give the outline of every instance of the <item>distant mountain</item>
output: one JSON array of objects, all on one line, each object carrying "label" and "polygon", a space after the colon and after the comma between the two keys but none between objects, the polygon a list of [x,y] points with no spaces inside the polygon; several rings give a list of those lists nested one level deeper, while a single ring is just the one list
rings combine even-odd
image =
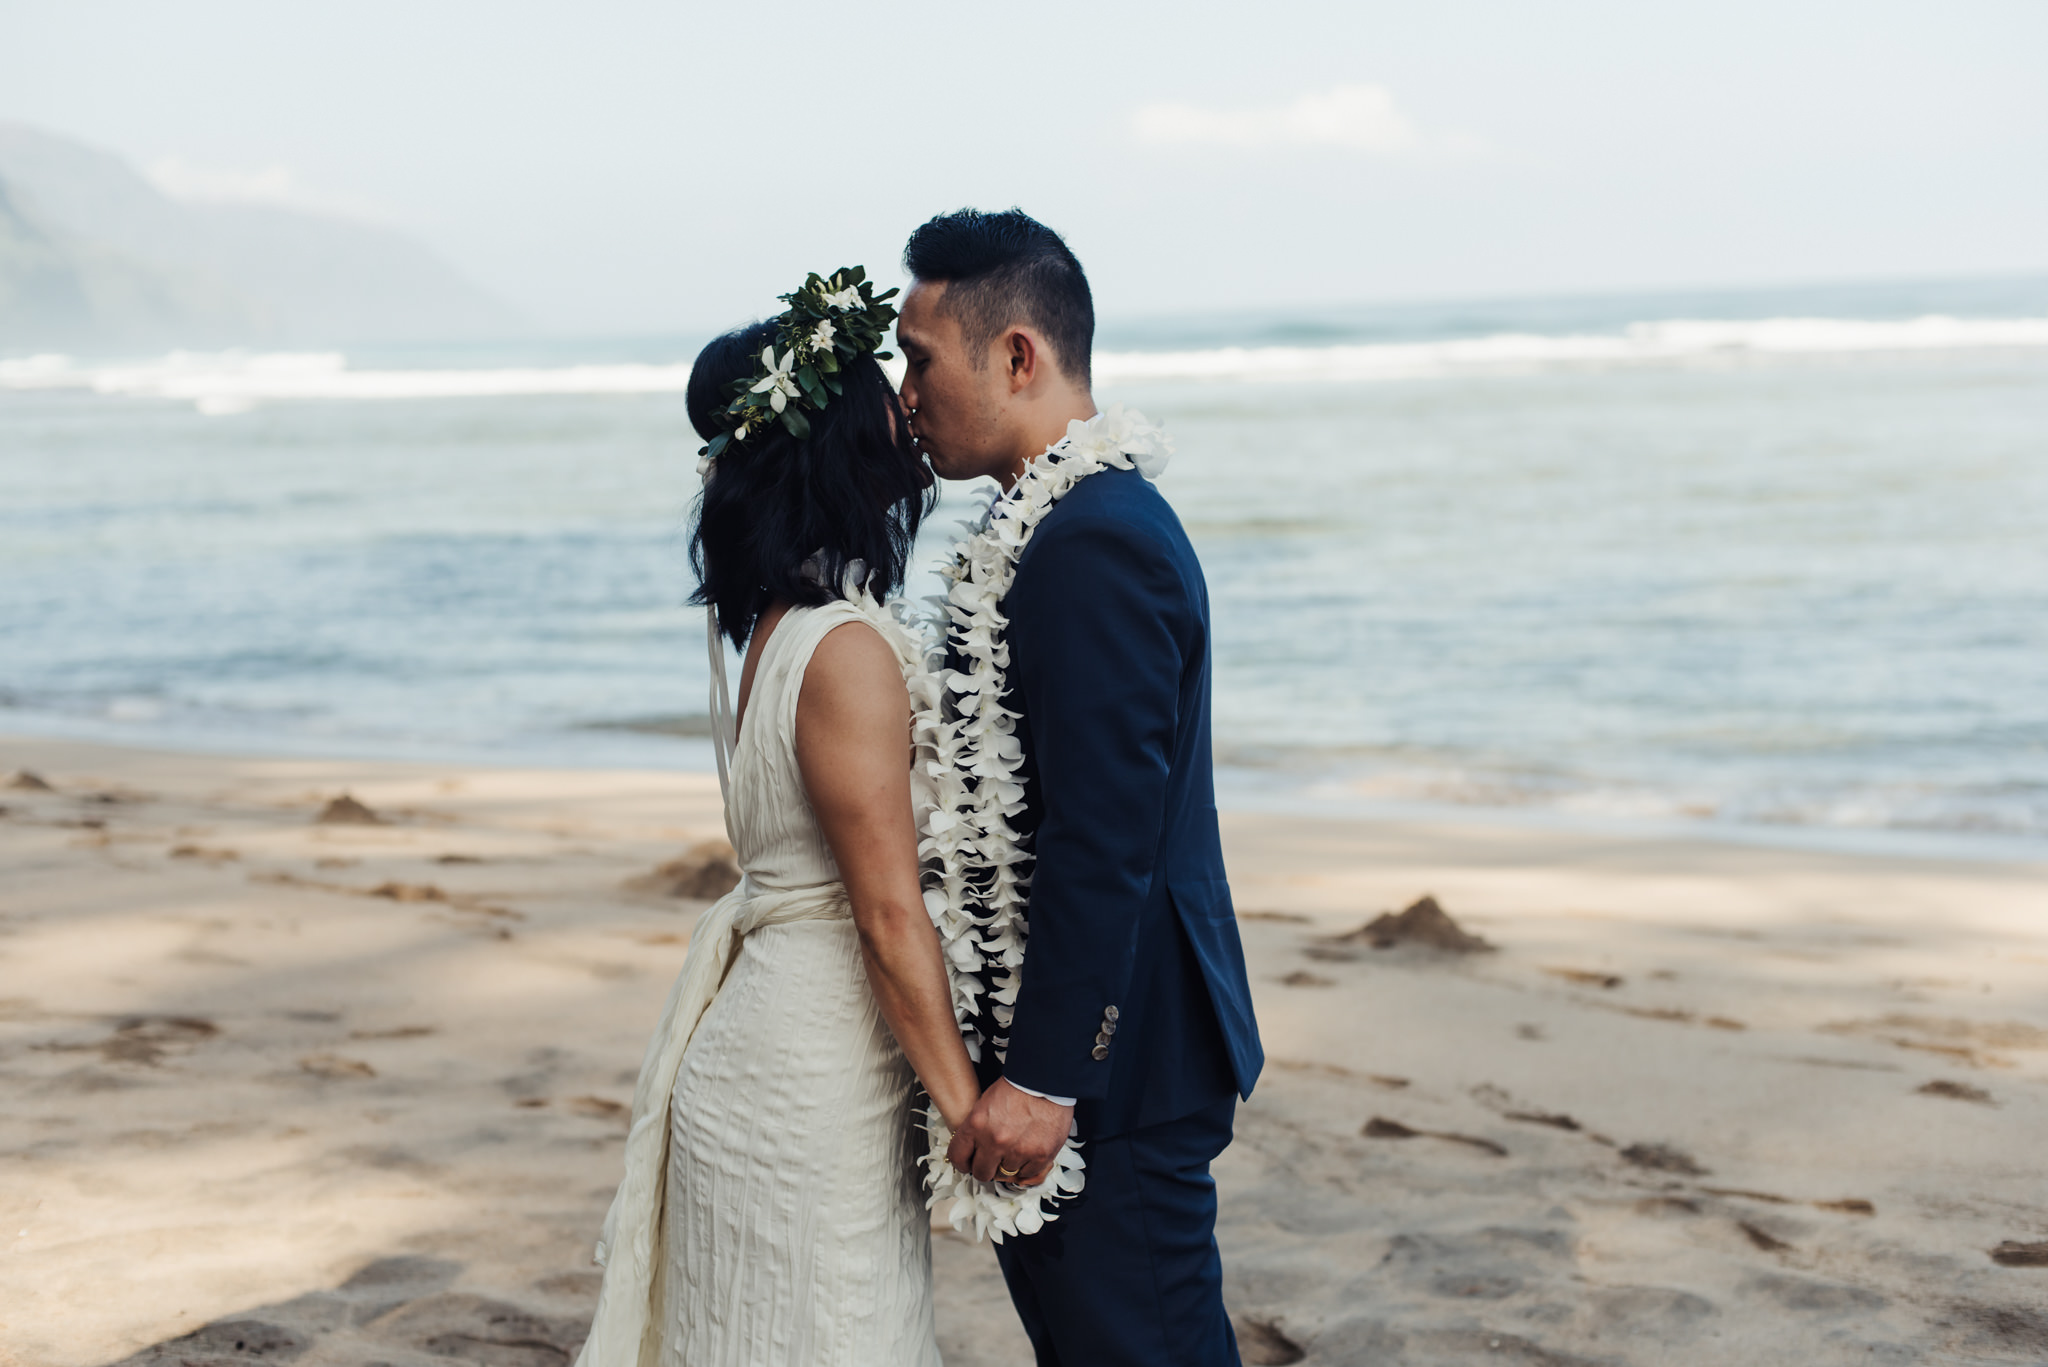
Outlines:
[{"label": "distant mountain", "polygon": [[165,196],[117,156],[19,125],[0,124],[0,348],[94,350],[164,347],[313,345],[379,341],[458,340],[504,334],[519,322],[512,311],[471,284],[427,247],[397,232],[359,222],[280,208],[182,202]]}]

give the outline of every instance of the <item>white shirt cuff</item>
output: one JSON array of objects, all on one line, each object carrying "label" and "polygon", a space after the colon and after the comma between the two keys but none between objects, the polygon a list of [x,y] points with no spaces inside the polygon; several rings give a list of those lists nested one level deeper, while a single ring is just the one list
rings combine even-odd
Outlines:
[{"label": "white shirt cuff", "polygon": [[1028,1095],[1053,1102],[1054,1104],[1072,1107],[1077,1104],[1076,1098],[1053,1095],[1022,1085],[1006,1078],[1012,1087]]}]

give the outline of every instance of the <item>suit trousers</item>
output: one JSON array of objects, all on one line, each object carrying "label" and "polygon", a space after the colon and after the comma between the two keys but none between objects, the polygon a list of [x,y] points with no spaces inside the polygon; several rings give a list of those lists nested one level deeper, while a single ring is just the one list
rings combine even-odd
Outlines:
[{"label": "suit trousers", "polygon": [[1214,1235],[1217,1203],[1210,1163],[1230,1143],[1236,1098],[1231,1096],[1184,1117],[1085,1144],[1086,1186],[1080,1197],[1059,1207],[1058,1218],[1034,1235],[1006,1240],[996,1249],[1014,1304],[1035,1350],[1037,1367],[1238,1367],[1240,1357],[1221,1293],[1221,1263]]}]

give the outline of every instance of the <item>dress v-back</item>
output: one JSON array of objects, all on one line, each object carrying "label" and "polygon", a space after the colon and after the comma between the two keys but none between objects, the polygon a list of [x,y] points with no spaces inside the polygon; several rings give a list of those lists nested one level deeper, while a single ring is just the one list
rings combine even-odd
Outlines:
[{"label": "dress v-back", "polygon": [[732,763],[726,825],[747,880],[735,895],[759,903],[814,907],[797,919],[739,922],[737,952],[683,1052],[670,1099],[654,1333],[662,1367],[937,1367],[931,1299],[929,1225],[914,1164],[913,1075],[873,1000],[837,868],[806,797],[795,755],[795,717],[803,677],[817,645],[830,630],[853,621],[872,626],[859,606],[839,602],[787,611],[763,647]]}]

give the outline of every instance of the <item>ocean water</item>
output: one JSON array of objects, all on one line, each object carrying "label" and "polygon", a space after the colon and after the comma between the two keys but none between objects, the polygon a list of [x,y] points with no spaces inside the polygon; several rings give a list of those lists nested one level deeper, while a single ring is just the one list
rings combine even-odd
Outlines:
[{"label": "ocean water", "polygon": [[[1236,794],[1303,805],[1465,806],[1722,831],[1944,833],[2048,848],[2048,280],[1278,312],[1105,327],[1097,357],[1098,397],[1132,404],[1169,427],[1180,451],[1161,483],[1202,553],[1215,606],[1217,743]],[[219,749],[703,767],[704,645],[682,550],[695,469],[681,398],[694,338],[350,354],[0,359],[0,729]],[[953,489],[925,541],[936,557],[973,500]]]}]

